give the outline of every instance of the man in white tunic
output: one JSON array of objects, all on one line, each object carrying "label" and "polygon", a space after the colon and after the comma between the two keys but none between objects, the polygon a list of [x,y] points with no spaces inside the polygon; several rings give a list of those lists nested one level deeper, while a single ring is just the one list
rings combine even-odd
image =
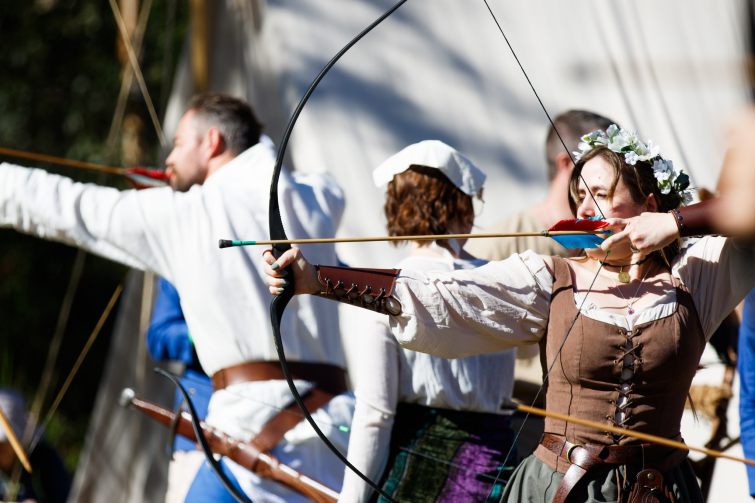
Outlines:
[{"label": "man in white tunic", "polygon": [[[0,225],[47,239],[62,242],[138,269],[156,272],[176,286],[201,365],[209,376],[217,376],[206,422],[236,438],[248,441],[281,410],[294,401],[285,381],[270,371],[261,377],[248,367],[277,360],[268,313],[269,298],[257,247],[219,250],[218,239],[268,239],[268,192],[277,153],[247,104],[225,95],[208,94],[194,97],[179,125],[173,151],[166,161],[175,191],[168,187],[127,191],[81,183],[43,171],[0,163]],[[344,207],[343,192],[329,176],[290,174],[284,169],[278,186],[283,224],[292,238],[333,237]],[[321,299],[298,297],[289,304],[281,325],[286,354],[292,360],[341,370],[344,366],[336,306]],[[344,469],[306,423],[298,423],[271,451],[280,461],[339,491]],[[317,410],[313,416],[337,447],[345,451],[349,436],[337,427],[350,424],[354,403],[352,394],[342,393]],[[273,481],[265,480],[229,461],[223,461],[252,501],[307,501],[304,497]],[[307,250],[308,256],[321,263],[337,262],[333,245],[316,245]],[[301,394],[314,386],[304,371],[296,382]]]}]

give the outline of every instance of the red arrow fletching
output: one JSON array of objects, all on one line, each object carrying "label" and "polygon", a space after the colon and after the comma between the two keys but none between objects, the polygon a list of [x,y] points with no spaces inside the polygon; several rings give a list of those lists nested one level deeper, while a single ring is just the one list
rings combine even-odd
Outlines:
[{"label": "red arrow fletching", "polygon": [[[550,232],[557,231],[596,231],[606,227],[608,223],[602,220],[580,219],[569,219],[562,220],[547,230]],[[560,236],[550,236],[565,248],[569,249],[590,248],[599,248],[600,243],[605,239],[599,235],[562,235]]]}]

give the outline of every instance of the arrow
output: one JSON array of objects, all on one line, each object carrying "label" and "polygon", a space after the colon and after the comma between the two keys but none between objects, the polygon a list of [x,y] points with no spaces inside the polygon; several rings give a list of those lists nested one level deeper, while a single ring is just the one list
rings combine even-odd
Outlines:
[{"label": "arrow", "polygon": [[124,176],[138,189],[167,186],[170,177],[162,170],[138,167],[132,168],[120,168],[93,163],[16,150],[3,147],[0,147],[0,154],[15,157],[56,164],[112,174]]},{"label": "arrow", "polygon": [[636,438],[650,442],[684,450],[699,452],[714,457],[727,459],[755,466],[755,460],[731,456],[719,451],[691,446],[684,443],[653,435],[603,424],[596,422],[557,413],[534,407],[518,404],[510,400],[506,400],[500,407],[505,410],[515,410],[544,417],[548,417],[573,423],[624,436]]}]

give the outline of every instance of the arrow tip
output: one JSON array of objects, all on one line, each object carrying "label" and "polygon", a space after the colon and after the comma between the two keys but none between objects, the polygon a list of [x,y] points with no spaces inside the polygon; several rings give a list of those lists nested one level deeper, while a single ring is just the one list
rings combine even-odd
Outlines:
[{"label": "arrow tip", "polygon": [[508,399],[504,399],[501,404],[500,408],[503,410],[517,410],[518,408],[518,404],[512,400]]},{"label": "arrow tip", "polygon": [[221,239],[220,241],[219,239],[219,248],[226,248],[234,246],[233,241],[231,240],[225,240]]}]

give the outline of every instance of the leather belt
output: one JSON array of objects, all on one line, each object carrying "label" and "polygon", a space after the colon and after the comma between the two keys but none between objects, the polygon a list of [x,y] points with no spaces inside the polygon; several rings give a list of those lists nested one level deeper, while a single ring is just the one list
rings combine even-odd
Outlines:
[{"label": "leather belt", "polygon": [[574,444],[560,437],[545,433],[541,442],[542,446],[570,463],[569,467],[564,476],[553,499],[553,503],[563,503],[572,489],[587,472],[601,465],[609,464],[622,465],[644,465],[660,458],[669,453],[670,448],[656,444],[648,444],[625,446],[611,446],[589,443],[583,444]]},{"label": "leather belt", "polygon": [[[240,383],[273,380],[285,380],[279,361],[256,361],[245,363],[219,370],[212,377],[213,387],[215,391],[224,389],[229,386]],[[343,368],[333,365],[321,363],[299,362],[289,362],[288,366],[294,379],[314,382],[318,388],[331,394],[337,395],[347,391],[346,374]]]}]

